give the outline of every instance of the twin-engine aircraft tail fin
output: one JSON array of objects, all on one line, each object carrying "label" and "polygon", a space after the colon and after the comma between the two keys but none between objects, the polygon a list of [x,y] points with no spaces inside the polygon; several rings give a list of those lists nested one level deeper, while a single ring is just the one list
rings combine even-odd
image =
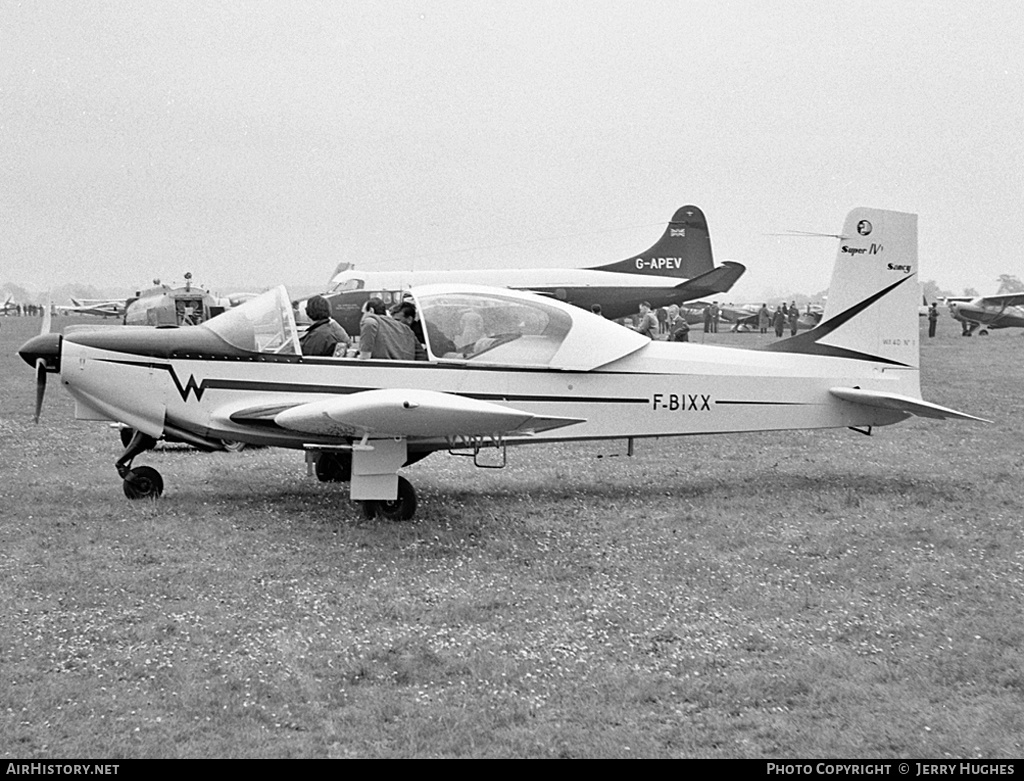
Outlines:
[{"label": "twin-engine aircraft tail fin", "polygon": [[676,211],[660,240],[644,252],[618,262],[591,268],[603,271],[688,279],[708,273],[714,269],[714,263],[709,232],[706,219],[701,209],[693,205],[686,205]]}]

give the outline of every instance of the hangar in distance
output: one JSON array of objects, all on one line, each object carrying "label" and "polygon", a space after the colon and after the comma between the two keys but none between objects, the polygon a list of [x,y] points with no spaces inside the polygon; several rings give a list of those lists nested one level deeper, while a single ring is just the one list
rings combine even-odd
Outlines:
[{"label": "hangar in distance", "polygon": [[358,333],[362,305],[371,297],[381,297],[386,303],[399,302],[404,292],[414,286],[439,283],[464,283],[505,287],[530,291],[589,310],[595,304],[599,304],[605,317],[615,319],[635,314],[641,301],[648,301],[654,309],[727,292],[746,270],[742,264],[730,260],[715,267],[706,217],[696,205],[686,205],[676,211],[660,239],[648,249],[621,261],[585,268],[502,268],[406,271],[363,271],[346,265],[332,277],[329,291],[325,296],[331,304],[333,317],[350,333]]}]

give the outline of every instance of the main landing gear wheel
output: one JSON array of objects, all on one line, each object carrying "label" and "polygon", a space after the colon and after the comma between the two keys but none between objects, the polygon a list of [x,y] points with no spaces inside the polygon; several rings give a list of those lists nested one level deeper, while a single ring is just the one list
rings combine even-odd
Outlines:
[{"label": "main landing gear wheel", "polygon": [[142,466],[130,470],[124,475],[123,488],[126,497],[133,500],[151,498],[155,499],[161,495],[164,487],[162,477],[158,471],[148,466]]},{"label": "main landing gear wheel", "polygon": [[246,448],[246,444],[247,443],[233,440],[222,440],[222,444],[225,450],[229,452],[239,452]]},{"label": "main landing gear wheel", "polygon": [[413,486],[404,477],[398,476],[398,495],[394,501],[382,500],[371,500],[362,502],[363,515],[368,519],[373,519],[379,515],[388,521],[402,521],[409,520],[414,516],[417,505],[416,495]]},{"label": "main landing gear wheel", "polygon": [[322,452],[316,462],[315,470],[318,480],[322,482],[348,482],[351,478],[352,457],[349,453],[337,454],[329,452]]}]

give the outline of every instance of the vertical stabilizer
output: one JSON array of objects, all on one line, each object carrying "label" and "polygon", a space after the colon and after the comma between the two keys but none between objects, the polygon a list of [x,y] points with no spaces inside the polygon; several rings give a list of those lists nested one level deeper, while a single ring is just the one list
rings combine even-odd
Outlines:
[{"label": "vertical stabilizer", "polygon": [[807,332],[771,345],[770,350],[787,352],[802,352],[864,359],[917,368],[919,363],[918,324],[918,298],[917,215],[862,207],[853,210],[847,216],[839,243],[824,316],[818,326]]},{"label": "vertical stabilizer", "polygon": [[705,216],[699,207],[688,205],[677,209],[660,240],[644,252],[619,262],[591,268],[595,270],[690,279],[712,271],[714,266],[709,232]]}]

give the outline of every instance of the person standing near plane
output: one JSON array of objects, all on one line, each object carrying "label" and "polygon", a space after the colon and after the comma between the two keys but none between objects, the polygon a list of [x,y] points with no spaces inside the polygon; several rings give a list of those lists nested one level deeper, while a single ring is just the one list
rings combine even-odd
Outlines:
[{"label": "person standing near plane", "polygon": [[766,334],[771,320],[771,314],[766,305],[766,303],[763,303],[761,308],[758,313],[758,323],[760,334]]},{"label": "person standing near plane", "polygon": [[704,333],[711,333],[712,315],[712,307],[709,305],[704,308],[703,317]]},{"label": "person standing near plane", "polygon": [[930,306],[927,313],[929,329],[929,338],[934,337],[936,333],[937,322],[939,314],[937,308],[937,303],[933,302]]},{"label": "person standing near plane", "polygon": [[783,336],[783,331],[786,319],[785,312],[782,310],[784,305],[780,305],[776,309],[772,317],[772,322],[776,336],[780,338]]},{"label": "person standing near plane", "polygon": [[303,355],[318,356],[333,356],[336,348],[339,344],[346,348],[351,344],[351,338],[341,325],[332,319],[330,303],[322,296],[316,295],[307,300],[306,313],[313,322],[299,340]]},{"label": "person standing near plane", "polygon": [[645,301],[639,305],[639,321],[637,325],[633,330],[652,339],[656,339],[659,328],[658,320],[651,310],[651,305]]},{"label": "person standing near plane", "polygon": [[795,336],[798,330],[799,310],[796,306],[795,301],[790,304],[789,310],[787,315],[790,328],[791,336]]}]

